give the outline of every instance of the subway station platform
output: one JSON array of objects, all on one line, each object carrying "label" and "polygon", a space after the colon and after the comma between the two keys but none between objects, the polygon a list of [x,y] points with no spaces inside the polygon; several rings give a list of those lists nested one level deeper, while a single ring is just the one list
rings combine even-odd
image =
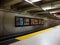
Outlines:
[{"label": "subway station platform", "polygon": [[55,26],[51,28],[46,29],[39,31],[29,34],[22,36],[18,36],[18,37],[7,40],[0,42],[0,45],[60,45],[60,25],[56,26]]},{"label": "subway station platform", "polygon": [[60,45],[60,0],[0,0],[0,45]]}]

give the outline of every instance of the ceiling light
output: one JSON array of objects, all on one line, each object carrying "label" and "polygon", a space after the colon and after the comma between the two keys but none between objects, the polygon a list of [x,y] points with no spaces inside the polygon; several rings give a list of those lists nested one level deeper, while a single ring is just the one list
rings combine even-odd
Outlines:
[{"label": "ceiling light", "polygon": [[53,12],[49,12],[52,13],[56,13],[60,11],[51,11]]},{"label": "ceiling light", "polygon": [[48,10],[52,8],[50,7],[41,8],[44,10]]},{"label": "ceiling light", "polygon": [[56,7],[42,7],[43,10],[48,10],[58,8]]},{"label": "ceiling light", "polygon": [[37,2],[42,0],[24,0],[27,2],[32,3]]}]

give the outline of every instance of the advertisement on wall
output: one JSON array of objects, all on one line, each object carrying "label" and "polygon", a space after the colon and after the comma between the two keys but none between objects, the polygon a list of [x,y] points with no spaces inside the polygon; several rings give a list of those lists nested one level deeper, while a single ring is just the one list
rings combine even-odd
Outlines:
[{"label": "advertisement on wall", "polygon": [[30,25],[30,19],[28,18],[24,18],[24,25]]},{"label": "advertisement on wall", "polygon": [[38,25],[43,24],[44,20],[43,22],[43,18],[42,20],[40,19],[32,18],[26,17],[22,17],[16,16],[15,19],[15,27],[29,26]]},{"label": "advertisement on wall", "polygon": [[31,25],[35,25],[35,19],[31,19]]}]

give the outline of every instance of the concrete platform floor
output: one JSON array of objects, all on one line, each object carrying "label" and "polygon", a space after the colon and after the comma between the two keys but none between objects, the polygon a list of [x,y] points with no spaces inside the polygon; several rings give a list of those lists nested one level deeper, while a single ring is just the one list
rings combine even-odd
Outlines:
[{"label": "concrete platform floor", "polygon": [[56,26],[51,29],[53,30],[50,30],[41,34],[39,34],[30,38],[20,41],[19,41],[8,45],[60,45],[60,25],[58,26]]}]

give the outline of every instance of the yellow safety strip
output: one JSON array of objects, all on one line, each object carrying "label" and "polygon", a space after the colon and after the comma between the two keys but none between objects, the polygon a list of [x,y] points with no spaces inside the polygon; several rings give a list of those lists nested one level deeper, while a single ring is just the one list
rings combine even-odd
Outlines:
[{"label": "yellow safety strip", "polygon": [[[14,39],[21,40],[19,41],[24,40],[30,38],[37,35],[48,31],[53,29],[54,28],[50,28],[43,30],[39,31],[29,34],[22,36],[20,36]],[[55,27],[57,27],[56,25]]]}]

